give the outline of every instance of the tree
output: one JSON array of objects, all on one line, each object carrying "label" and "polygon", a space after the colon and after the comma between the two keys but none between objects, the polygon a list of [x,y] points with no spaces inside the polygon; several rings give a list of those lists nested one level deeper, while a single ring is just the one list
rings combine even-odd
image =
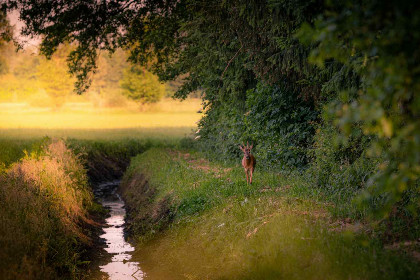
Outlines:
[{"label": "tree", "polygon": [[98,66],[93,77],[91,89],[99,92],[112,90],[117,91],[120,86],[120,81],[123,77],[124,70],[128,67],[127,56],[126,52],[121,49],[117,49],[114,53],[110,54],[103,52],[101,52],[98,58]]},{"label": "tree", "polygon": [[68,54],[72,48],[70,45],[66,44],[59,47],[57,51],[49,59],[45,58],[40,59],[39,64],[37,68],[37,79],[39,83],[39,86],[45,90],[47,94],[51,96],[54,101],[56,106],[59,107],[65,102],[65,97],[73,92],[75,79],[68,72],[66,61]]},{"label": "tree", "polygon": [[165,93],[165,85],[158,81],[158,77],[150,72],[141,67],[136,66],[132,66],[125,69],[120,84],[123,90],[123,94],[132,99],[138,101],[142,103],[153,103],[159,101]]},{"label": "tree", "polygon": [[12,30],[11,26],[10,26],[5,13],[1,11],[0,12],[0,75],[8,72],[7,56],[6,58],[7,54],[5,53],[7,50],[7,46],[6,42],[11,41],[12,37]]},{"label": "tree", "polygon": [[322,68],[331,61],[338,61],[360,77],[360,86],[343,88],[339,91],[340,97],[329,104],[330,116],[343,131],[345,140],[354,135],[355,127],[360,127],[364,134],[374,139],[367,151],[370,155],[382,157],[381,165],[369,181],[368,191],[364,193],[365,201],[376,206],[381,217],[387,217],[391,209],[397,206],[415,213],[419,211],[420,180],[420,49],[416,46],[420,45],[420,3],[416,1],[331,1],[313,25],[303,25],[299,35],[303,42],[316,46],[312,51],[310,59]]}]

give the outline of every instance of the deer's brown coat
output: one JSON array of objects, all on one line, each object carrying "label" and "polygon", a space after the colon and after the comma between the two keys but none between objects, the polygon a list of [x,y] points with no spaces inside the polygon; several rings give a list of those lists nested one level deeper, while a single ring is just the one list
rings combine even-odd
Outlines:
[{"label": "deer's brown coat", "polygon": [[247,184],[252,184],[252,178],[254,170],[256,165],[256,161],[255,157],[251,154],[251,150],[253,146],[254,145],[249,146],[248,141],[246,146],[243,145],[238,147],[243,151],[244,155],[242,159],[242,165],[245,171],[246,175]]}]

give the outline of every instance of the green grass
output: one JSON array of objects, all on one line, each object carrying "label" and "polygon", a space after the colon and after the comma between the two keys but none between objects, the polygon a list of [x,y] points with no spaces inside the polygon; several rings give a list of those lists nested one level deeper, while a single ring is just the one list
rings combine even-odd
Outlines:
[{"label": "green grass", "polygon": [[97,129],[93,128],[81,129],[70,129],[66,128],[60,129],[51,129],[41,128],[37,129],[33,128],[10,128],[0,129],[0,139],[15,140],[29,140],[38,139],[46,136],[64,138],[71,138],[85,140],[106,140],[106,141],[130,139],[156,139],[168,141],[176,140],[178,141],[183,137],[191,135],[194,127],[186,126],[181,127],[169,127],[147,128],[128,128],[124,129],[120,128],[110,129]]},{"label": "green grass", "polygon": [[[322,194],[308,190],[303,177],[256,170],[252,186],[247,186],[242,168],[238,165],[209,162],[196,153],[192,152],[153,148],[133,159],[122,185],[124,196],[131,210],[132,231],[137,232],[136,239],[138,243],[135,258],[150,277],[158,279],[343,279],[411,279],[419,277],[419,270],[410,256],[400,251],[396,252],[384,249],[380,241],[365,232],[370,229],[351,220],[339,220],[332,214],[335,204],[322,199]],[[139,196],[148,195],[148,200],[141,200]]]}]

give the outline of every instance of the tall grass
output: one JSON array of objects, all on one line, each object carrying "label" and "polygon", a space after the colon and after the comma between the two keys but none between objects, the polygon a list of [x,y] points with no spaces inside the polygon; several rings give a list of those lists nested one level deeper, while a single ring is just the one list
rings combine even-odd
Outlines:
[{"label": "tall grass", "polygon": [[62,140],[48,140],[39,149],[25,155],[21,160],[2,170],[0,177],[0,242],[1,246],[0,255],[0,275],[2,279],[56,279],[57,277],[78,278],[81,248],[90,241],[85,234],[82,226],[90,222],[87,215],[87,211],[92,204],[92,196],[88,186],[88,182],[86,172],[79,157],[70,150]]}]

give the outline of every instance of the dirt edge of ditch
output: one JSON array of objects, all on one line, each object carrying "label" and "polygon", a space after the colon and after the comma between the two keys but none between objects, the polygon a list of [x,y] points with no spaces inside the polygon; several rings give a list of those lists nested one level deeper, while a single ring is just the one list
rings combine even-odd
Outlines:
[{"label": "dirt edge of ditch", "polygon": [[126,221],[127,224],[126,229],[128,236],[132,237],[139,236],[146,237],[164,229],[168,227],[173,218],[172,208],[171,210],[172,200],[170,195],[158,199],[156,196],[156,188],[151,185],[146,175],[136,171],[129,176],[125,176],[121,182],[120,187],[120,191],[125,202],[127,214]]}]

